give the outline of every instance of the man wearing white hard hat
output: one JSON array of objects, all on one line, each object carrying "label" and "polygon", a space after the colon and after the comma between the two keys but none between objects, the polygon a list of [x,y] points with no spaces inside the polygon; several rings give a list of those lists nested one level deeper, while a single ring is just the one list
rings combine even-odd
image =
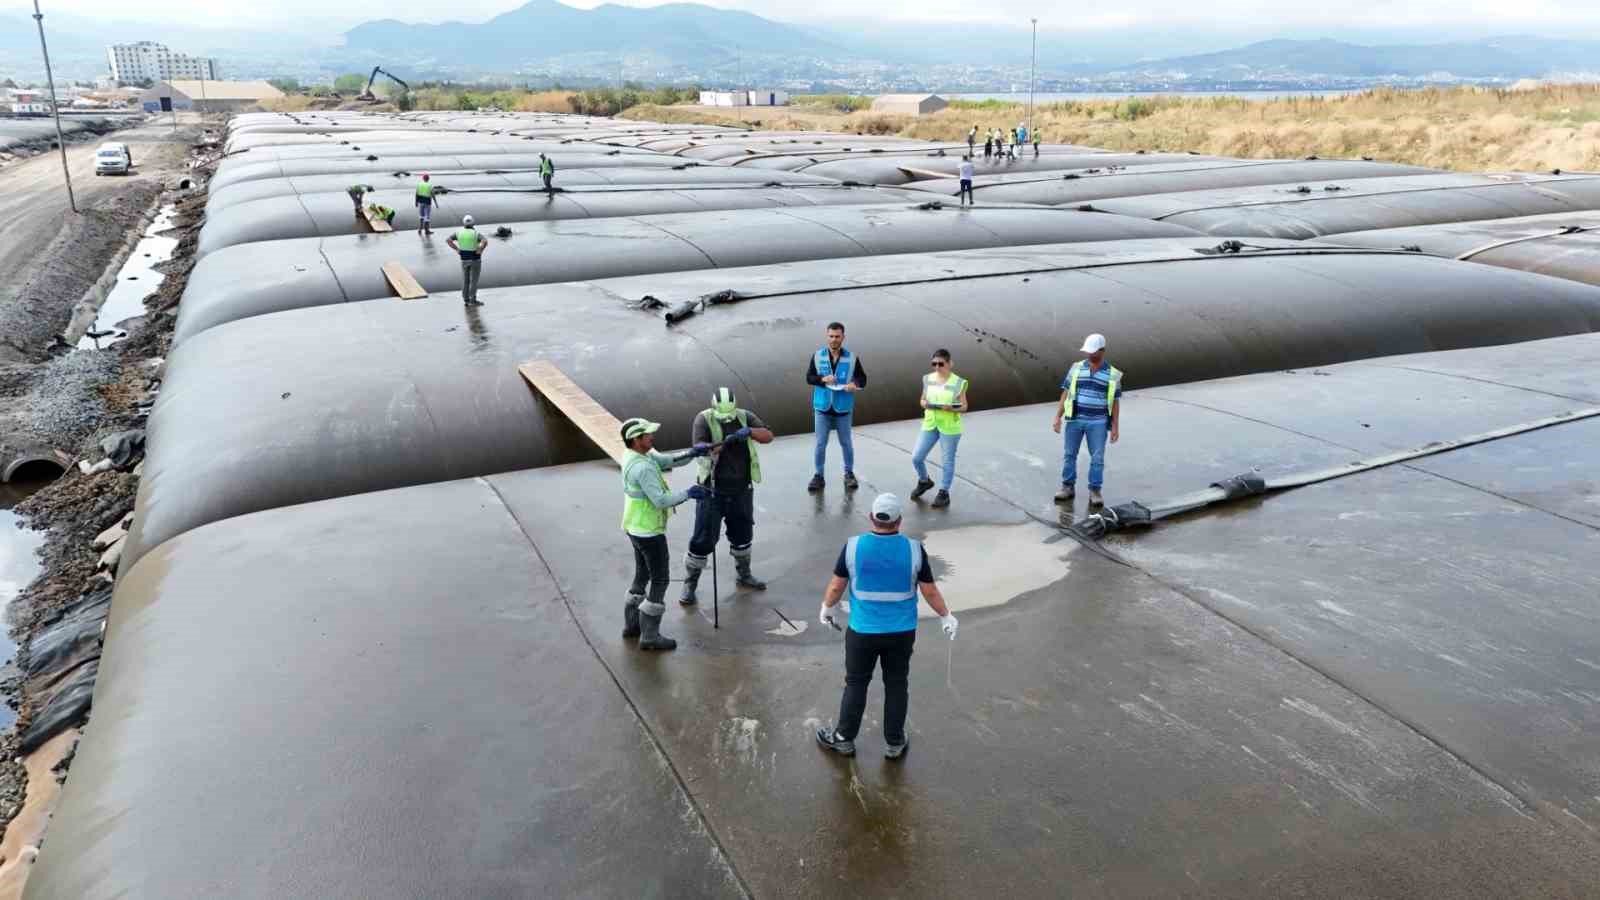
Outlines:
[{"label": "man wearing white hard hat", "polygon": [[874,669],[881,665],[884,684],[884,710],[882,722],[887,759],[902,757],[910,740],[904,729],[909,699],[909,666],[916,636],[918,593],[941,618],[942,629],[953,641],[958,629],[957,618],[951,614],[934,578],[922,543],[900,534],[902,503],[895,494],[885,493],[874,499],[869,516],[872,531],[850,538],[841,552],[823,598],[820,614],[821,623],[838,629],[838,605],[848,588],[850,603],[845,641],[846,682],[835,726],[817,729],[816,740],[825,748],[845,756],[853,756]]},{"label": "man wearing white hard hat", "polygon": [[1088,356],[1070,367],[1061,385],[1062,393],[1053,418],[1053,431],[1062,433],[1065,421],[1064,458],[1060,489],[1053,498],[1058,502],[1069,503],[1074,499],[1077,476],[1077,456],[1080,444],[1087,443],[1090,455],[1089,474],[1089,503],[1091,507],[1103,505],[1102,493],[1106,444],[1118,441],[1120,413],[1118,396],[1121,386],[1122,372],[1106,362],[1106,338],[1098,333],[1088,335],[1079,352]]},{"label": "man wearing white hard hat", "polygon": [[463,275],[462,297],[466,306],[478,306],[483,305],[477,299],[477,289],[480,275],[482,254],[486,248],[486,241],[474,226],[474,218],[470,215],[464,215],[462,221],[462,228],[447,239],[447,244],[460,255]]}]

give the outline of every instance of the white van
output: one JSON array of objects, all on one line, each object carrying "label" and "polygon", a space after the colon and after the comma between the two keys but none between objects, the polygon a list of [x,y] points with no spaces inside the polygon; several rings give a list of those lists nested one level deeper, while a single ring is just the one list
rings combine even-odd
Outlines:
[{"label": "white van", "polygon": [[96,151],[95,164],[95,175],[114,174],[129,174],[132,166],[131,155],[126,145],[121,143],[109,142],[101,145]]}]

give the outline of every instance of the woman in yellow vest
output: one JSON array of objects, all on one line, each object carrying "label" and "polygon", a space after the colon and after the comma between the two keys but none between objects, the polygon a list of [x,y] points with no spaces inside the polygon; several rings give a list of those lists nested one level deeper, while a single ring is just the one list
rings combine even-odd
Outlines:
[{"label": "woman in yellow vest", "polygon": [[936,443],[942,447],[942,469],[939,490],[931,505],[936,508],[948,507],[950,500],[948,492],[954,478],[957,449],[962,433],[962,415],[968,408],[967,391],[969,382],[951,371],[951,356],[948,350],[941,348],[933,353],[930,363],[931,372],[923,377],[920,405],[925,410],[921,436],[911,460],[919,480],[910,497],[915,501],[936,485],[928,476],[925,461]]}]

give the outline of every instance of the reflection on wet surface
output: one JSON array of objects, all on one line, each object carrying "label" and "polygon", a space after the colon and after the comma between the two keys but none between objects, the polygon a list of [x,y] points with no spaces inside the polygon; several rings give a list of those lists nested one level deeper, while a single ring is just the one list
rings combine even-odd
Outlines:
[{"label": "reflection on wet surface", "polygon": [[[19,484],[0,484],[0,608],[5,608],[36,575],[38,568],[35,552],[43,544],[43,533],[22,529],[12,507],[43,486],[45,481]],[[15,654],[16,646],[9,636],[9,628],[0,629],[0,661],[9,662]],[[16,715],[8,706],[0,705],[0,728],[9,728]]]},{"label": "reflection on wet surface", "polygon": [[116,282],[98,312],[92,332],[114,332],[98,339],[87,334],[78,341],[78,349],[95,349],[113,344],[128,336],[118,324],[145,314],[144,300],[159,288],[165,277],[153,267],[169,260],[175,251],[178,241],[176,237],[160,236],[163,232],[173,227],[175,207],[167,206],[161,210],[155,221],[150,225],[118,273]]}]

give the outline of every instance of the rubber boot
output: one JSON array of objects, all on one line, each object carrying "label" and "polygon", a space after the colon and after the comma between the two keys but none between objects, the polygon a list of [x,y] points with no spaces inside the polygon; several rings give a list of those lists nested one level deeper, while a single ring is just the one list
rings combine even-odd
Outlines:
[{"label": "rubber boot", "polygon": [[692,606],[697,604],[698,600],[696,595],[697,585],[703,569],[688,568],[686,572],[683,590],[679,600],[681,606]]},{"label": "rubber boot", "polygon": [[641,632],[640,623],[639,604],[644,601],[644,594],[629,594],[624,607],[624,628],[622,634],[623,638],[634,638],[639,636]]},{"label": "rubber boot", "polygon": [[651,650],[670,651],[676,648],[676,640],[660,634],[661,615],[651,615],[642,611],[639,615],[641,634],[638,644],[639,650]]},{"label": "rubber boot", "polygon": [[759,591],[766,590],[767,584],[752,573],[750,556],[744,556],[743,558],[735,557],[737,575],[736,582],[737,586]]}]

